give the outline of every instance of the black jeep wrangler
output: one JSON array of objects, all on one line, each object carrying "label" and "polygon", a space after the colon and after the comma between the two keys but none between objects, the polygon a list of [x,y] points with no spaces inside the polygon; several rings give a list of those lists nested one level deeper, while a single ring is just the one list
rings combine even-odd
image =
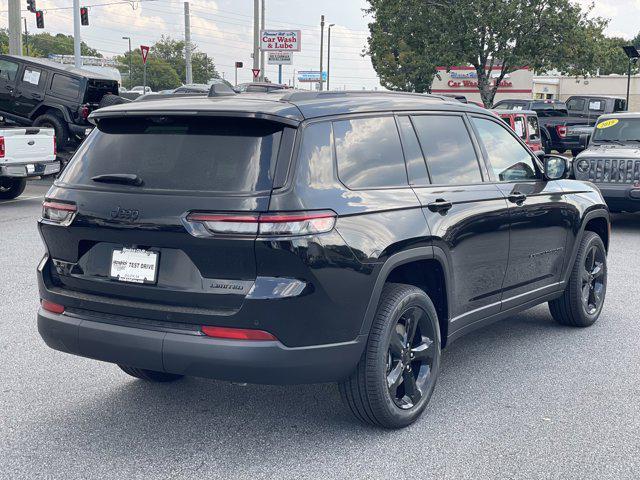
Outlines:
[{"label": "black jeep wrangler", "polygon": [[552,315],[560,324],[583,327],[594,324],[602,310],[607,286],[608,210],[596,186],[567,178],[567,159],[549,155],[541,162],[504,122],[486,109],[425,95],[376,92],[283,92],[163,99],[102,108],[89,117],[97,125],[45,197],[39,228],[47,250],[37,269],[41,302],[37,324],[44,341],[54,349],[118,364],[129,375],[151,381],[173,381],[187,374],[241,382],[288,384],[337,381],[347,406],[360,420],[388,428],[404,427],[418,418],[432,394],[440,368],[441,349],[465,333],[547,301]]},{"label": "black jeep wrangler", "polygon": [[54,128],[59,151],[85,137],[87,130],[92,127],[86,119],[95,108],[116,103],[113,99],[118,99],[118,82],[94,72],[57,63],[47,59],[6,55],[0,55],[0,115],[4,120],[20,125]]}]

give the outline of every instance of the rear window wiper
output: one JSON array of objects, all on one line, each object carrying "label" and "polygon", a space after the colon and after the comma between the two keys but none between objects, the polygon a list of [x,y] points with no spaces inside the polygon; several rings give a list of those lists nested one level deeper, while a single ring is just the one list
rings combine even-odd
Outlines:
[{"label": "rear window wiper", "polygon": [[104,174],[92,177],[91,180],[95,182],[121,184],[126,185],[141,186],[143,183],[142,179],[136,174]]}]

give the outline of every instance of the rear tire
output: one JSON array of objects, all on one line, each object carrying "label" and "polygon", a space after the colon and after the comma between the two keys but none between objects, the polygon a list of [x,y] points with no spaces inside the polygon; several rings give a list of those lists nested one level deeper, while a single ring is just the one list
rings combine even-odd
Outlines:
[{"label": "rear tire", "polygon": [[21,195],[24,191],[26,187],[27,180],[24,178],[18,178],[0,177],[0,199],[12,199],[16,198]]},{"label": "rear tire", "polygon": [[62,151],[67,145],[69,141],[69,129],[67,123],[58,114],[51,112],[42,115],[36,118],[33,123],[34,127],[53,128],[55,132],[57,150]]},{"label": "rear tire", "polygon": [[554,319],[560,324],[578,327],[587,327],[593,325],[601,313],[606,294],[607,280],[607,253],[602,239],[595,232],[587,231],[583,235],[569,281],[561,297],[549,302],[549,309]]},{"label": "rear tire", "polygon": [[433,392],[439,371],[440,355],[440,335],[437,314],[432,302],[424,291],[413,286],[389,283],[384,287],[364,353],[354,372],[346,380],[339,384],[339,389],[344,402],[356,418],[365,423],[390,429],[406,427],[418,419],[426,407]]},{"label": "rear tire", "polygon": [[184,377],[180,375],[138,368],[121,365],[118,365],[124,372],[133,377],[141,379],[146,381],[162,383],[170,382],[178,380]]}]

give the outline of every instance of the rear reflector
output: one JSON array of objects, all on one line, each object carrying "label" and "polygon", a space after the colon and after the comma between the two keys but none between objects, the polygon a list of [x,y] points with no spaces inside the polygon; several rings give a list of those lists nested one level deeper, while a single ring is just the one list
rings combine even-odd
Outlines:
[{"label": "rear reflector", "polygon": [[201,331],[207,336],[215,338],[240,340],[263,341],[273,341],[277,338],[265,331],[259,330],[211,326],[202,326]]},{"label": "rear reflector", "polygon": [[331,231],[334,227],[337,215],[332,211],[321,211],[319,212],[293,212],[275,213],[249,214],[223,213],[192,213],[187,216],[187,222],[197,222],[203,224],[209,232],[219,234],[255,235],[272,236],[292,236],[325,233]]},{"label": "rear reflector", "polygon": [[62,305],[46,300],[41,300],[41,304],[43,309],[49,312],[57,314],[61,314],[65,312],[65,307]]},{"label": "rear reflector", "polygon": [[5,156],[5,140],[3,136],[0,136],[0,158],[4,158]]}]

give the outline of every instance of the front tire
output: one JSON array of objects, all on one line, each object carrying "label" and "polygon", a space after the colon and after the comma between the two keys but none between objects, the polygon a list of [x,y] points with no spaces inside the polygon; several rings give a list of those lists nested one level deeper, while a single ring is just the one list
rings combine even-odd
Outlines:
[{"label": "front tire", "polygon": [[150,370],[132,367],[122,365],[118,365],[124,372],[133,377],[152,382],[163,383],[175,381],[184,377],[181,375],[173,374],[169,373]]},{"label": "front tire", "polygon": [[27,180],[24,178],[0,177],[0,199],[12,199],[16,198],[21,195],[24,191],[26,187]]},{"label": "front tire", "polygon": [[355,417],[365,423],[390,429],[406,427],[418,419],[426,407],[432,395],[439,371],[440,359],[440,334],[437,314],[433,304],[425,292],[414,286],[390,283],[385,285],[371,329],[365,351],[359,363],[351,376],[339,385],[341,396]]},{"label": "front tire", "polygon": [[549,302],[549,309],[554,319],[560,324],[579,327],[587,327],[593,325],[601,313],[606,294],[607,280],[607,253],[602,239],[595,232],[587,231],[583,235],[569,281],[561,297]]}]

